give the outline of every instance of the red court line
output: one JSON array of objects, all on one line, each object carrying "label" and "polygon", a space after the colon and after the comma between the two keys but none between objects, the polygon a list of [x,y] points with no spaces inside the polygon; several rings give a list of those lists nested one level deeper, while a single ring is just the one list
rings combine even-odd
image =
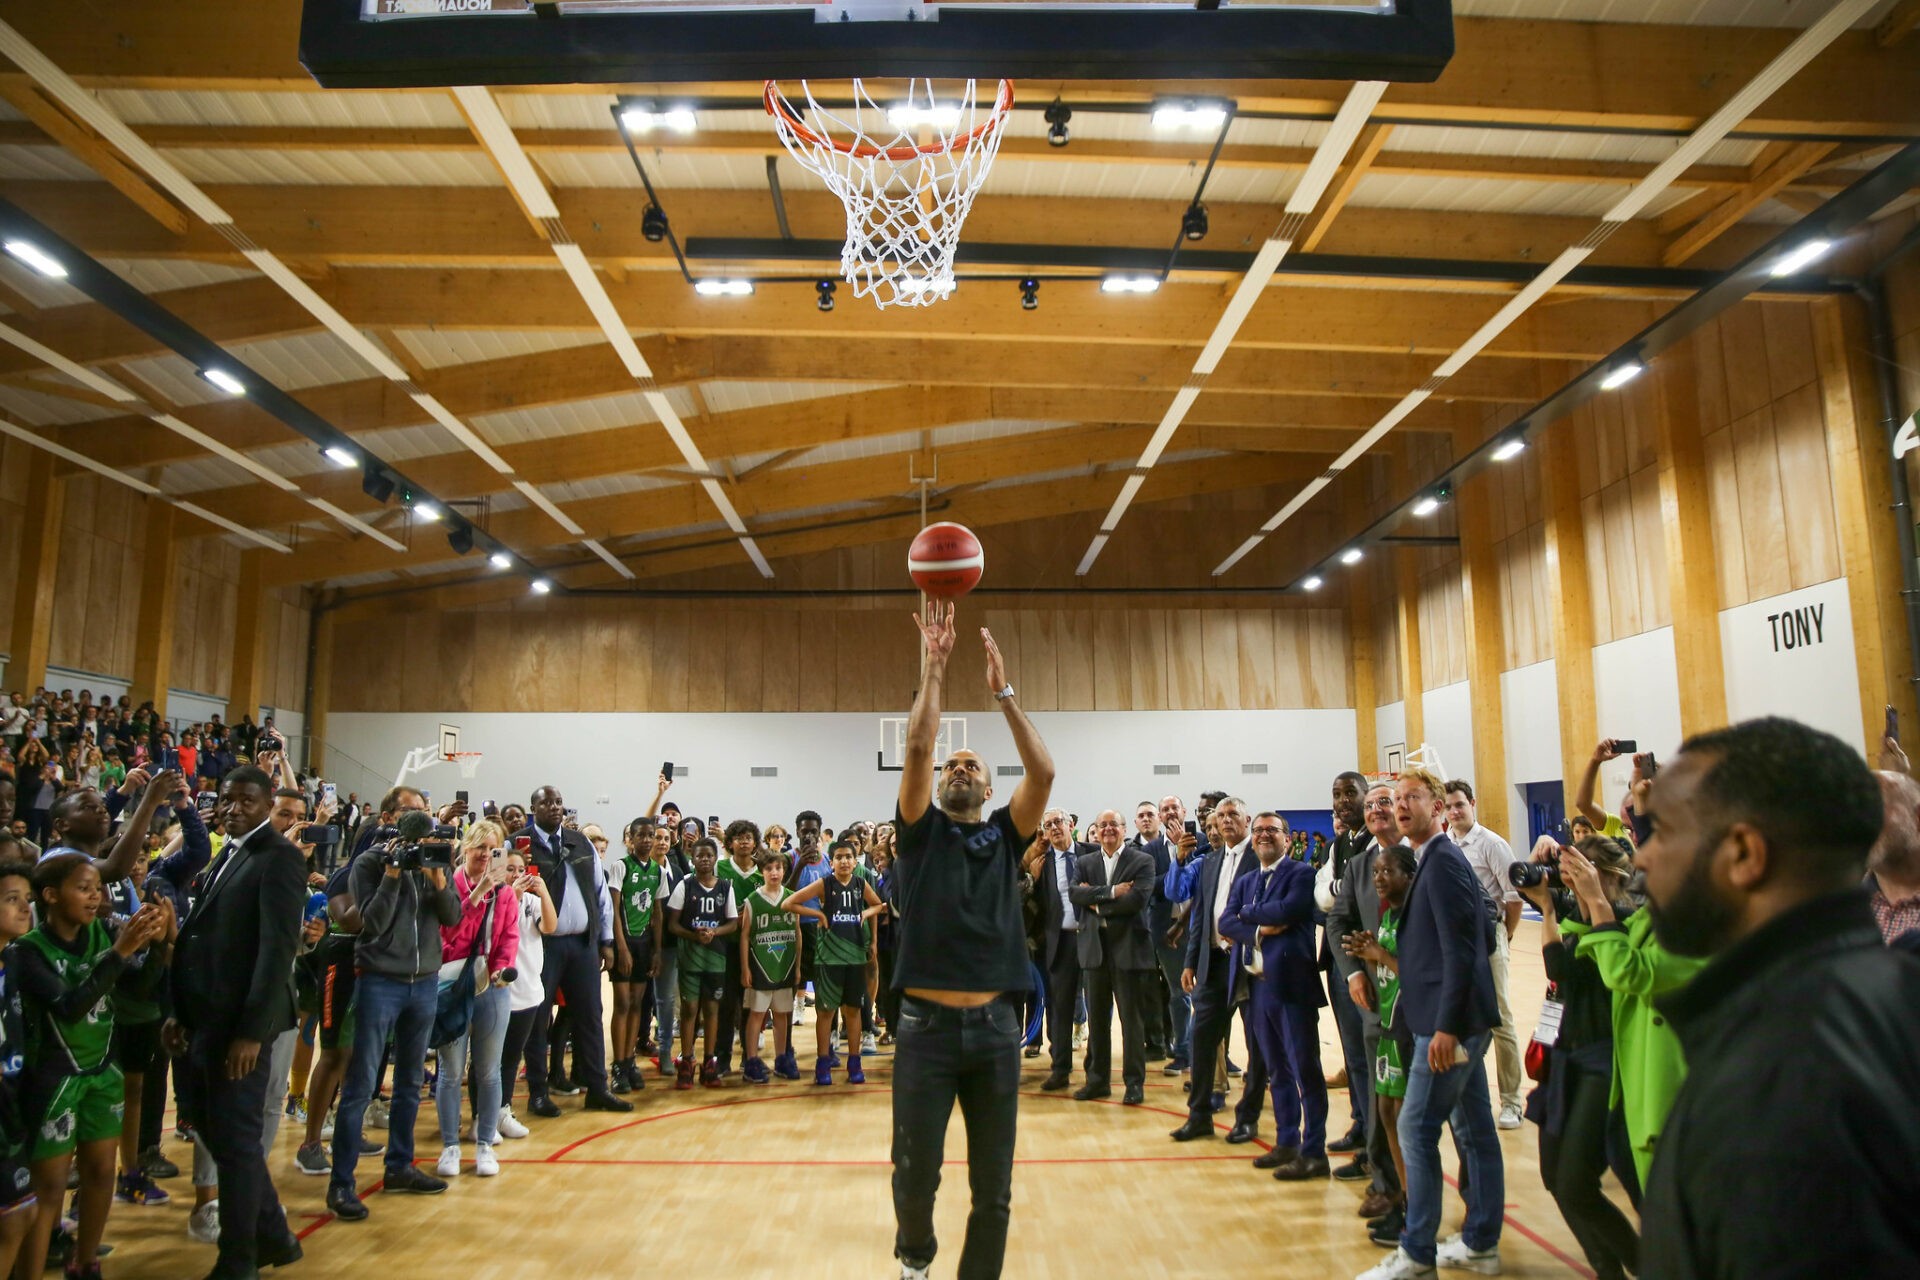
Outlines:
[{"label": "red court line", "polygon": [[[715,1167],[891,1167],[892,1160],[735,1160],[717,1159],[697,1160],[582,1158],[557,1163],[567,1167],[577,1166],[710,1168]],[[1247,1158],[1237,1154],[1157,1157],[1094,1157],[1016,1158],[1015,1165],[1075,1165],[1169,1163],[1242,1160]],[[548,1165],[556,1163],[548,1159],[500,1159],[502,1165]]]}]

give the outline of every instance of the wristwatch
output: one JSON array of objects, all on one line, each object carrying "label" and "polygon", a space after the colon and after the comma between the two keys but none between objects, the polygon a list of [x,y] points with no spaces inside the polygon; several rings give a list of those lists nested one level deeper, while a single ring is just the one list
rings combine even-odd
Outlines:
[{"label": "wristwatch", "polygon": [[1013,684],[1009,683],[1006,686],[994,694],[996,700],[1003,701],[1011,698],[1015,696],[1015,690]]}]

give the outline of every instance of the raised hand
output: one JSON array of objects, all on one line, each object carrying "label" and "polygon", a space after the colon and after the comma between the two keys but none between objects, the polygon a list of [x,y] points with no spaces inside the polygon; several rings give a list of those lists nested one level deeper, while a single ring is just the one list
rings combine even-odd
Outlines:
[{"label": "raised hand", "polygon": [[990,692],[997,695],[1008,683],[1004,658],[987,628],[983,627],[981,633],[985,646],[987,663],[986,678]]},{"label": "raised hand", "polygon": [[915,624],[922,635],[926,646],[926,656],[930,663],[943,667],[952,653],[956,637],[954,622],[954,604],[950,601],[930,600],[926,607],[924,619],[919,613],[913,615]]}]

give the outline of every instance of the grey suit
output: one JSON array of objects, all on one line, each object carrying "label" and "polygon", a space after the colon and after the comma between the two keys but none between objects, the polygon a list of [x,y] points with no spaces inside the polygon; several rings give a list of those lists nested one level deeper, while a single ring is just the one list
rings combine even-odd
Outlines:
[{"label": "grey suit", "polygon": [[1109,880],[1103,854],[1097,849],[1080,857],[1069,898],[1083,918],[1078,933],[1078,953],[1087,994],[1089,1030],[1087,1084],[1096,1088],[1110,1084],[1111,1030],[1114,1004],[1118,1003],[1123,1041],[1123,1081],[1128,1088],[1145,1086],[1145,1034],[1141,996],[1148,976],[1157,966],[1147,920],[1157,877],[1152,857],[1139,849],[1120,848]]},{"label": "grey suit", "polygon": [[[1347,954],[1338,941],[1346,934],[1359,931],[1378,934],[1381,909],[1372,878],[1382,849],[1377,840],[1370,840],[1366,848],[1349,858],[1337,886],[1334,905],[1327,914],[1326,928],[1335,969],[1343,983],[1355,973],[1365,972],[1362,963]],[[1373,1168],[1373,1187],[1391,1197],[1399,1195],[1398,1178],[1385,1130],[1379,1120],[1378,1107],[1367,1107],[1367,1154]],[[1369,1069],[1377,1053],[1381,1030],[1378,1012],[1364,1003],[1358,1006],[1364,1031],[1364,1042]],[[1364,1082],[1350,1079],[1350,1088],[1371,1088],[1371,1076]]]}]

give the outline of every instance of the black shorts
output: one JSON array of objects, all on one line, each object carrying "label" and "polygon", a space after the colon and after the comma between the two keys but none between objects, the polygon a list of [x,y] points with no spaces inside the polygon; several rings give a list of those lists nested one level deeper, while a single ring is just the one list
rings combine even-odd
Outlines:
[{"label": "black shorts", "polygon": [[653,936],[651,930],[637,938],[629,936],[629,951],[631,966],[624,977],[616,967],[611,976],[613,982],[634,985],[643,985],[651,981],[651,971],[654,957]]},{"label": "black shorts", "polygon": [[[124,1074],[145,1074],[159,1057],[161,1051],[160,1030],[162,1023],[158,1021],[130,1024],[116,1020],[113,1030],[113,1045],[115,1061]],[[0,1199],[4,1198],[7,1189],[0,1184]]]},{"label": "black shorts", "polygon": [[24,1143],[0,1153],[0,1218],[30,1211],[37,1203],[31,1184],[30,1168],[26,1159],[28,1152]]},{"label": "black shorts", "polygon": [[823,1010],[861,1005],[865,998],[867,989],[866,980],[867,970],[865,964],[821,964],[815,966],[812,980],[816,996],[816,1007]]},{"label": "black shorts", "polygon": [[351,959],[336,960],[326,966],[320,983],[318,1012],[321,1049],[351,1048],[352,1043],[352,1000],[355,982],[355,973]]}]

